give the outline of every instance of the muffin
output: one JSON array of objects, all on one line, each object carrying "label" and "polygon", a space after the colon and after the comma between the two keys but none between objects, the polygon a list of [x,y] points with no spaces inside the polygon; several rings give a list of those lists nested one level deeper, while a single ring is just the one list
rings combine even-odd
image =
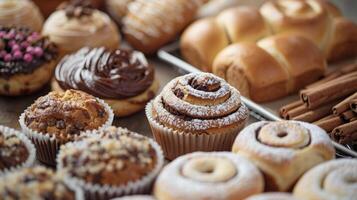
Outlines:
[{"label": "muffin", "polygon": [[257,165],[264,175],[266,186],[266,191],[289,191],[300,177],[309,169],[323,162],[334,159],[335,155],[335,150],[330,139],[324,130],[315,125],[303,122],[293,121],[287,121],[271,122],[261,121],[250,125],[240,132],[234,143],[232,151],[247,158]]},{"label": "muffin", "polygon": [[59,7],[59,9],[50,15],[46,21],[43,28],[43,34],[49,36],[51,41],[58,45],[60,54],[61,57],[65,55],[76,51],[85,46],[92,47],[105,47],[114,50],[119,46],[120,36],[117,28],[114,22],[104,13],[96,9],[93,9],[88,1],[78,1],[74,0]]},{"label": "muffin", "polygon": [[148,62],[143,54],[137,51],[133,51],[118,49],[111,51],[104,48],[95,48],[91,49],[86,47],[73,54],[65,57],[62,60],[57,66],[55,72],[55,77],[52,82],[52,89],[56,91],[62,91],[68,89],[76,89],[81,90],[98,97],[102,98],[105,102],[109,104],[114,111],[115,115],[120,117],[127,116],[144,109],[145,105],[154,97],[159,88],[159,84],[154,78],[154,68]]},{"label": "muffin", "polygon": [[54,173],[52,170],[42,167],[39,166],[31,168],[25,168],[19,171],[14,173],[10,173],[5,176],[0,178],[0,195],[2,199],[9,200],[31,200],[39,199],[62,200],[84,200],[83,193],[81,189],[75,186],[66,184],[63,181],[62,174],[58,173]]},{"label": "muffin", "polygon": [[219,152],[209,153],[197,152],[182,156],[167,165],[163,170],[158,177],[154,187],[154,196],[159,200],[205,200],[209,199],[216,200],[242,200],[251,195],[257,194],[262,192],[264,187],[263,177],[257,168],[248,160],[242,157],[229,152]]},{"label": "muffin", "polygon": [[16,130],[6,127],[0,125],[0,175],[26,167],[32,166],[35,160],[36,151],[34,146],[29,139]]},{"label": "muffin", "polygon": [[37,151],[37,156],[40,161],[50,165],[54,165],[57,152],[60,146],[61,145],[74,140],[87,131],[99,129],[109,126],[113,120],[113,113],[109,106],[101,100],[83,92],[74,90],[68,90],[65,92],[51,92],[45,96],[39,98],[29,107],[25,111],[20,117],[20,124],[24,132],[35,144]]},{"label": "muffin", "polygon": [[173,79],[173,80],[166,85],[161,93],[151,102],[146,106],[146,114],[153,134],[155,139],[163,148],[166,158],[173,159],[183,154],[198,151],[230,151],[234,140],[240,130],[244,127],[249,116],[249,112],[246,106],[241,101],[239,92],[222,79],[212,74],[206,73],[193,73]]},{"label": "muffin", "polygon": [[57,52],[56,46],[48,40],[48,38],[41,36],[39,33],[30,31],[28,28],[18,27],[0,27],[0,95],[14,96],[28,94],[32,93],[40,89],[49,81],[54,69]]},{"label": "muffin", "polygon": [[83,188],[88,199],[108,199],[125,195],[138,194],[150,191],[151,185],[163,165],[164,160],[160,146],[151,139],[121,128],[110,127],[99,131],[93,131],[91,135],[83,138],[79,141],[67,144],[61,147],[57,162],[57,167],[66,171],[66,180]]},{"label": "muffin", "polygon": [[37,6],[30,0],[4,0],[0,1],[0,26],[13,26],[26,27],[33,31],[37,31],[37,32],[41,31],[44,19]]}]

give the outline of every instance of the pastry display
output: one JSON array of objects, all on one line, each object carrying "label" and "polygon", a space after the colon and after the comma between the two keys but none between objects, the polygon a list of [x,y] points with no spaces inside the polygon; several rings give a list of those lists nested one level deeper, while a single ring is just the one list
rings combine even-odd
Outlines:
[{"label": "pastry display", "polygon": [[204,18],[197,21],[190,25],[184,32],[181,37],[180,44],[181,53],[186,61],[199,68],[205,70],[210,71],[215,56],[223,49],[227,46],[239,42],[256,42],[264,37],[282,33],[295,34],[308,38],[318,46],[328,60],[333,61],[340,60],[347,57],[353,57],[357,55],[357,24],[341,16],[340,11],[333,5],[327,1],[321,0],[278,0],[276,1],[266,1],[259,10],[253,7],[239,7],[227,9],[215,17]]},{"label": "pastry display", "polygon": [[295,196],[300,199],[309,200],[351,200],[357,198],[357,184],[356,180],[357,174],[357,159],[338,159],[324,163],[317,166],[305,173],[297,183],[293,191],[294,195]]},{"label": "pastry display", "polygon": [[51,92],[45,96],[39,98],[29,107],[25,111],[20,117],[20,125],[24,132],[35,144],[37,151],[37,156],[40,161],[54,166],[57,152],[60,146],[70,141],[73,141],[83,133],[87,131],[101,129],[111,125],[113,118],[113,113],[109,106],[103,101],[96,98],[83,92],[74,90],[68,90],[65,92]]},{"label": "pastry display", "polygon": [[207,0],[180,0],[176,1],[164,0],[147,1],[139,0],[130,3],[126,16],[123,19],[123,31],[127,41],[136,49],[148,54],[153,53],[166,43],[174,39],[179,32],[194,19],[197,9]]},{"label": "pastry display", "polygon": [[48,36],[52,42],[54,42],[59,48],[61,57],[65,55],[76,51],[85,46],[94,48],[95,47],[104,47],[113,50],[119,47],[120,40],[120,36],[117,28],[114,22],[104,13],[91,7],[90,3],[87,1],[80,1],[72,0],[72,1],[62,6],[56,11],[49,16],[44,25],[42,33]]},{"label": "pastry display", "polygon": [[29,139],[24,136],[19,132],[13,129],[6,127],[0,125],[0,176],[6,173],[14,171],[23,168],[30,167],[35,162],[36,151],[34,146]]},{"label": "pastry display", "polygon": [[192,73],[174,79],[167,84],[159,95],[151,102],[146,106],[146,115],[150,124],[154,138],[163,148],[166,158],[173,159],[183,154],[198,151],[225,151],[230,150],[235,137],[244,126],[248,119],[249,113],[248,109],[241,101],[239,92],[223,80],[212,74],[206,73]]},{"label": "pastry display", "polygon": [[251,195],[257,194],[263,192],[264,186],[263,177],[257,168],[251,162],[240,156],[238,156],[228,152],[219,152],[209,153],[198,152],[185,155],[176,159],[166,166],[158,177],[154,187],[154,196],[159,200],[179,200],[183,199],[202,200],[209,199],[232,200],[242,200]]},{"label": "pastry display", "polygon": [[309,40],[303,37],[295,35],[284,35],[277,35],[265,38],[255,43],[244,42],[231,45],[222,50],[216,57],[213,64],[213,73],[223,78],[229,83],[240,91],[242,95],[248,97],[257,102],[263,102],[275,100],[293,93],[324,76],[326,65],[326,61],[316,45]]},{"label": "pastry display", "polygon": [[41,31],[44,19],[39,10],[37,6],[30,0],[3,0],[1,1],[0,2],[0,26],[7,26],[7,27],[11,26],[26,27],[33,31],[37,31],[37,32]]},{"label": "pastry display", "polygon": [[324,129],[334,141],[343,144],[356,144],[357,140],[357,112],[356,108],[357,96],[357,64],[350,64],[329,73],[322,79],[308,86],[304,89],[300,91],[300,99],[290,103],[281,107],[280,114],[282,118],[303,121],[313,123]]},{"label": "pastry display", "polygon": [[266,191],[288,191],[294,184],[302,174],[311,168],[321,163],[334,158],[335,151],[331,141],[324,130],[315,125],[302,122],[294,121],[266,122],[262,121],[250,125],[240,132],[235,141],[233,146],[232,151],[249,159],[258,166],[263,173],[265,178],[266,187]]},{"label": "pastry display", "polygon": [[106,101],[114,111],[115,115],[122,117],[129,115],[144,109],[145,105],[154,97],[159,88],[158,81],[154,79],[154,68],[148,62],[143,54],[137,51],[132,51],[121,49],[110,51],[103,48],[97,48],[91,49],[86,47],[73,54],[64,57],[55,70],[55,78],[52,82],[52,90],[61,91],[68,89],[76,89],[81,90],[100,98]]},{"label": "pastry display", "polygon": [[32,93],[42,88],[49,81],[54,69],[57,55],[57,49],[55,45],[48,40],[48,38],[41,36],[39,33],[30,31],[28,28],[20,27],[0,27],[0,95],[13,96],[24,95]]},{"label": "pastry display", "polygon": [[55,173],[51,170],[43,167],[38,166],[31,168],[25,168],[17,172],[10,173],[3,177],[0,177],[0,195],[3,199],[8,200],[12,200],[14,199],[19,200],[40,199],[63,200],[84,200],[83,191],[76,186],[67,184],[64,183],[61,173]]},{"label": "pastry display", "polygon": [[290,193],[276,192],[271,192],[269,193],[265,193],[252,196],[251,196],[245,200],[300,200],[296,198],[291,194]]},{"label": "pastry display", "polygon": [[90,198],[99,200],[133,194],[140,194],[149,191],[153,182],[163,165],[164,161],[162,151],[159,145],[151,139],[122,128],[109,127],[100,131],[94,131],[91,137],[84,138],[77,142],[67,144],[61,147],[58,158],[57,164],[58,168],[66,171],[66,179],[70,182],[81,187]]}]

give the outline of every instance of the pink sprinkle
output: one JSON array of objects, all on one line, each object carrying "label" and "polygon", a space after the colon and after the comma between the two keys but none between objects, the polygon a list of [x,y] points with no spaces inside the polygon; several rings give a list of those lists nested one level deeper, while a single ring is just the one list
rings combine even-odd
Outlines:
[{"label": "pink sprinkle", "polygon": [[29,43],[27,42],[22,42],[21,45],[23,48],[27,48],[29,45]]},{"label": "pink sprinkle", "polygon": [[18,50],[19,51],[15,51],[13,54],[13,57],[16,59],[21,59],[23,56],[22,52]]},{"label": "pink sprinkle", "polygon": [[24,37],[23,34],[19,33],[17,33],[15,37],[16,40],[23,40]]},{"label": "pink sprinkle", "polygon": [[7,62],[11,61],[12,59],[12,58],[11,54],[6,54],[4,57],[4,61]]},{"label": "pink sprinkle", "polygon": [[38,57],[41,57],[43,55],[43,51],[42,48],[38,47],[35,47],[34,51],[34,55]]},{"label": "pink sprinkle", "polygon": [[9,33],[5,35],[6,40],[7,39],[11,39],[15,37],[15,33],[11,32],[9,32]]},{"label": "pink sprinkle", "polygon": [[30,46],[29,45],[26,49],[26,52],[31,53],[34,51],[34,47]]},{"label": "pink sprinkle", "polygon": [[2,39],[5,35],[5,32],[4,31],[0,31],[0,36]]},{"label": "pink sprinkle", "polygon": [[39,39],[40,35],[36,32],[33,32],[32,35],[31,35],[33,40],[35,40]]},{"label": "pink sprinkle", "polygon": [[18,44],[14,44],[12,47],[12,51],[14,52],[20,50],[20,46]]},{"label": "pink sprinkle", "polygon": [[31,54],[26,53],[24,56],[24,60],[29,63],[30,62],[34,59],[33,58]]},{"label": "pink sprinkle", "polygon": [[16,41],[14,40],[10,40],[8,43],[9,46],[11,47],[16,44]]},{"label": "pink sprinkle", "polygon": [[5,50],[1,50],[3,51],[0,51],[0,58],[2,58],[7,54]]}]

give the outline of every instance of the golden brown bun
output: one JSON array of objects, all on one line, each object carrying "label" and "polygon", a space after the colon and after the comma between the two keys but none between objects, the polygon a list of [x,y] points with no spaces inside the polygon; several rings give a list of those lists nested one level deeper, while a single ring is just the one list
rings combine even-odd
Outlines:
[{"label": "golden brown bun", "polygon": [[[157,80],[155,79],[151,86],[146,90],[142,93],[136,96],[126,99],[103,99],[112,109],[116,117],[123,117],[131,115],[144,109],[144,108],[149,101],[154,98],[156,94],[159,89],[159,84]],[[52,79],[51,83],[51,87],[53,91],[63,91],[63,90],[55,79]]]},{"label": "golden brown bun", "polygon": [[226,48],[219,53],[214,61],[213,68],[213,73],[227,80],[228,83],[235,87],[245,96],[249,97],[253,100],[259,102],[264,102],[274,100],[283,97],[300,89],[310,83],[314,82],[324,74],[326,67],[326,63],[322,54],[316,46],[310,41],[304,37],[293,35],[276,35],[260,40],[257,44],[245,42],[231,45]]},{"label": "golden brown bun", "polygon": [[106,10],[109,14],[114,20],[117,24],[121,24],[121,21],[122,19],[126,14],[128,10],[128,5],[132,2],[136,0],[106,0],[105,2],[105,6]]},{"label": "golden brown bun", "polygon": [[128,42],[136,49],[148,54],[153,53],[166,43],[174,39],[175,36],[189,23],[193,20],[197,10],[205,0],[178,0],[174,1],[164,0],[156,0],[152,1],[135,1],[129,4],[127,15],[123,18],[123,31]]}]

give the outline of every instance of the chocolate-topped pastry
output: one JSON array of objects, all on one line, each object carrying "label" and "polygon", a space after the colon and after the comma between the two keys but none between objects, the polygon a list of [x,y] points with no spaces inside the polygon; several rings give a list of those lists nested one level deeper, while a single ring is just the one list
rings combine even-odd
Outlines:
[{"label": "chocolate-topped pastry", "polygon": [[51,41],[58,45],[61,57],[74,52],[85,46],[94,48],[95,47],[105,47],[113,50],[119,46],[120,40],[120,34],[114,22],[104,13],[92,7],[90,1],[80,0],[70,0],[72,1],[66,2],[59,6],[57,11],[54,12],[49,16],[44,25],[43,30],[44,35],[48,35]]},{"label": "chocolate-topped pastry", "polygon": [[74,54],[66,56],[62,60],[57,66],[55,72],[55,79],[52,83],[53,90],[57,90],[76,89],[81,90],[93,95],[104,99],[113,109],[116,115],[121,116],[129,115],[143,109],[147,102],[153,98],[158,89],[158,85],[154,78],[154,68],[148,62],[143,54],[137,51],[119,49],[112,51],[107,50],[104,48],[97,48],[91,49],[85,47]]},{"label": "chocolate-topped pastry", "polygon": [[3,199],[7,200],[11,200],[15,199],[17,200],[40,199],[63,200],[80,200],[84,199],[83,192],[81,189],[75,186],[70,186],[64,183],[62,174],[58,173],[54,173],[52,170],[42,167],[39,166],[31,168],[25,168],[19,171],[7,174],[6,176],[0,178],[0,195]]},{"label": "chocolate-topped pastry", "polygon": [[64,169],[69,177],[69,181],[84,188],[87,195],[94,196],[98,196],[97,193],[106,193],[104,199],[147,191],[156,176],[163,165],[163,157],[161,149],[158,144],[151,139],[122,128],[109,127],[98,131],[94,131],[91,136],[85,137],[78,141],[73,143],[69,143],[62,147],[59,154],[58,165],[58,169]]},{"label": "chocolate-topped pastry", "polygon": [[[108,105],[92,96],[83,92],[75,90],[68,90],[65,92],[50,92],[48,95],[38,98],[29,108],[28,107],[20,118],[20,124],[27,134],[34,140],[36,145],[39,145],[36,140],[42,137],[56,141],[58,150],[59,145],[74,140],[86,131],[95,130],[110,125],[113,119],[113,115],[111,110]],[[53,146],[40,145],[39,147],[39,159],[44,162],[54,164],[56,150],[53,155],[49,156],[44,148],[50,148]]]},{"label": "chocolate-topped pastry", "polygon": [[20,27],[0,27],[0,94],[5,95],[18,95],[27,94],[42,88],[49,80],[52,74],[57,54],[57,49],[55,45],[48,40],[48,38],[41,36],[39,33],[30,31],[28,28]]}]

